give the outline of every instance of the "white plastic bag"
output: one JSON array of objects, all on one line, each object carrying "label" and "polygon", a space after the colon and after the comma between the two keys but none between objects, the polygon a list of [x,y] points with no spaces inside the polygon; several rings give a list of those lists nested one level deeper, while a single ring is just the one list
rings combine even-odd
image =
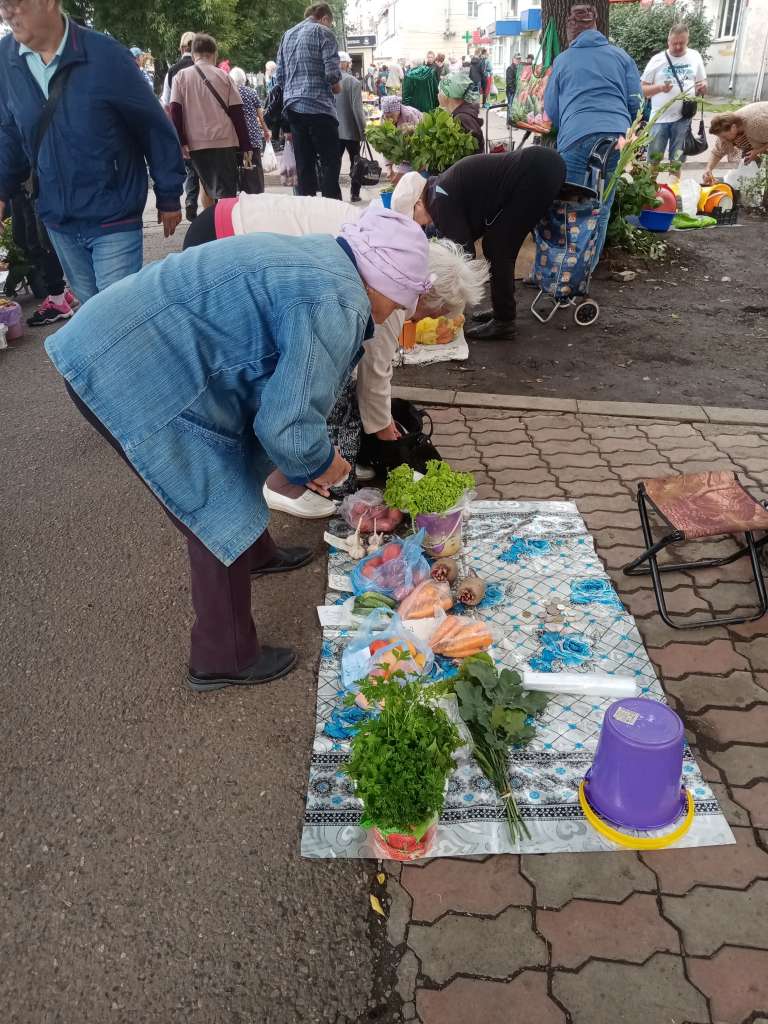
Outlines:
[{"label": "white plastic bag", "polygon": [[691,179],[686,179],[681,182],[680,189],[680,195],[682,208],[682,212],[693,217],[697,216],[697,211],[700,193],[700,188],[697,182]]},{"label": "white plastic bag", "polygon": [[742,189],[747,181],[758,176],[759,172],[759,166],[755,161],[748,164],[741,162],[738,167],[727,172],[724,178],[725,183],[736,189]]},{"label": "white plastic bag", "polygon": [[295,157],[291,140],[286,140],[284,147],[279,159],[279,169],[282,186],[294,186],[297,182],[297,173]]},{"label": "white plastic bag", "polygon": [[266,143],[264,151],[262,154],[262,166],[264,173],[272,173],[277,170],[278,164],[277,158],[272,145],[271,141]]}]

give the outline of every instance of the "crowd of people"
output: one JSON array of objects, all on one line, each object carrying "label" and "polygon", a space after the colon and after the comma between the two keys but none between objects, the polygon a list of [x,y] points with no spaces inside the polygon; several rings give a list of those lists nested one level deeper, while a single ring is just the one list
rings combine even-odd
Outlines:
[{"label": "crowd of people", "polygon": [[[544,100],[558,143],[487,155],[479,109],[492,97],[493,71],[480,50],[465,64],[431,52],[416,67],[369,68],[361,82],[348,55],[338,49],[330,6],[316,2],[283,37],[277,55],[257,82],[219,58],[217,41],[209,34],[185,32],[158,97],[149,86],[145,56],[68,18],[58,0],[0,0],[0,14],[12,31],[0,41],[0,220],[10,213],[40,266],[47,295],[32,323],[69,322],[45,344],[75,406],[151,490],[188,543],[194,617],[187,681],[196,692],[266,682],[290,671],[297,658],[292,650],[260,644],[251,612],[250,577],[299,569],[312,559],[308,549],[276,547],[267,530],[268,507],[310,518],[327,516],[365,473],[357,459],[364,439],[390,466],[409,459],[425,439],[405,431],[392,412],[391,381],[394,354],[405,319],[472,312],[465,334],[475,340],[511,339],[515,329],[515,263],[520,246],[569,182],[583,182],[595,139],[610,137],[615,161],[644,94],[653,104],[707,87],[703,66],[682,28],[673,29],[663,61],[654,57],[641,76],[630,57],[597,31],[595,8],[579,3],[568,18],[569,48],[555,60]],[[399,174],[389,210],[375,203],[363,211],[357,168],[366,127],[363,88],[379,97],[381,118],[410,126],[439,104],[477,142],[477,153],[428,178],[415,171]],[[184,250],[143,268],[143,219],[150,178],[166,239],[182,221],[182,196],[188,222]],[[722,153],[735,146],[755,159],[768,150],[764,118],[745,108],[716,126]],[[293,149],[297,182],[292,194],[265,193],[261,157],[273,137]],[[676,154],[680,115],[659,120],[652,145]],[[342,202],[339,171],[345,153],[352,167],[350,203]],[[507,70],[507,88],[516,86],[519,60]],[[601,238],[607,226],[607,202],[601,215]],[[488,284],[491,303],[480,309]]]}]

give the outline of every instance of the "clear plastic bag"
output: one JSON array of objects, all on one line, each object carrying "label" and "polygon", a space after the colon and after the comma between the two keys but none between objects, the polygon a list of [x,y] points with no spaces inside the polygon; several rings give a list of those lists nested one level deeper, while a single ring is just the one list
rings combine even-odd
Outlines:
[{"label": "clear plastic bag", "polygon": [[349,526],[355,530],[359,527],[361,534],[368,534],[376,531],[380,533],[390,533],[402,523],[404,516],[399,510],[392,509],[385,504],[382,491],[374,488],[364,488],[351,495],[345,497],[339,510],[342,517]]},{"label": "clear plastic bag", "polygon": [[430,576],[430,566],[422,552],[424,530],[420,530],[403,541],[393,540],[358,563],[351,576],[352,587],[355,596],[371,590],[384,594],[399,602],[409,595],[415,587]]},{"label": "clear plastic bag", "polygon": [[380,609],[370,614],[342,653],[341,665],[343,687],[349,691],[357,693],[359,681],[369,675],[380,676],[383,680],[396,671],[401,671],[408,675],[427,675],[432,669],[434,658],[429,646],[403,625],[399,617],[382,614]]},{"label": "clear plastic bag", "polygon": [[297,182],[297,171],[294,151],[291,140],[287,138],[278,162],[281,184],[285,186],[294,186]]},{"label": "clear plastic bag", "polygon": [[262,154],[262,168],[265,173],[273,173],[278,167],[278,161],[271,141],[266,143],[266,145]]}]

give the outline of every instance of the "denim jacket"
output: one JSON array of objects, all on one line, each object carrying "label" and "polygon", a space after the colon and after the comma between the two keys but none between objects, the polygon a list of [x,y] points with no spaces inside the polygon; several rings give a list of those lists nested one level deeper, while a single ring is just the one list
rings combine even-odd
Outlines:
[{"label": "denim jacket", "polygon": [[89,301],[73,320],[45,343],[55,367],[119,442],[129,460],[161,502],[225,564],[231,564],[264,530],[269,519],[261,487],[273,463],[292,481],[301,484],[325,471],[334,457],[325,421],[368,332],[370,305],[361,279],[350,257],[332,236],[319,235],[296,238],[264,234],[225,239],[170,256],[115,284]]}]

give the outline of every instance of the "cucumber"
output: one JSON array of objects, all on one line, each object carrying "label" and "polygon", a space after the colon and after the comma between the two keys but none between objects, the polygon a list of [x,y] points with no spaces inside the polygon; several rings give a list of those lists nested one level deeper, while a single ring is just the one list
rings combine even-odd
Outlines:
[{"label": "cucumber", "polygon": [[368,591],[360,595],[355,598],[354,605],[354,610],[372,610],[378,608],[383,608],[396,609],[396,602],[390,598],[377,592]]}]

